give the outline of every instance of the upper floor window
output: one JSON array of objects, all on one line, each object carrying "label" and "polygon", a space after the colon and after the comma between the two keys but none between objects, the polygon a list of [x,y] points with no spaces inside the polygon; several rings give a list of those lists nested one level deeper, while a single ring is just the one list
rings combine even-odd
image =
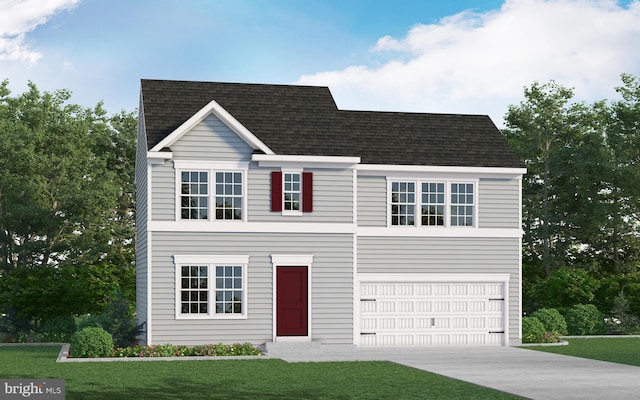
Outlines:
[{"label": "upper floor window", "polygon": [[180,161],[173,161],[176,171],[177,189],[178,219],[185,220],[230,220],[239,221],[243,220],[246,200],[245,195],[245,169],[239,170],[226,167],[243,167],[236,163],[215,163]]},{"label": "upper floor window", "polygon": [[467,182],[421,181],[394,181],[390,182],[390,225],[397,226],[464,226],[473,227],[475,223],[475,184]]},{"label": "upper floor window", "polygon": [[283,173],[284,183],[283,193],[284,197],[284,210],[289,211],[300,211],[301,195],[301,173]]},{"label": "upper floor window", "polygon": [[208,219],[208,197],[209,193],[208,186],[208,172],[204,171],[182,171],[180,175],[181,179],[180,184],[180,211],[181,219]]},{"label": "upper floor window", "polygon": [[391,217],[392,225],[415,225],[415,182],[392,182]]},{"label": "upper floor window", "polygon": [[271,174],[271,211],[278,212],[290,215],[299,215],[313,211],[313,172],[289,171],[273,171]]},{"label": "upper floor window", "polygon": [[445,196],[445,184],[441,182],[422,182],[421,215],[421,224],[427,226],[444,226]]},{"label": "upper floor window", "polygon": [[474,185],[469,183],[451,183],[451,226],[473,226],[474,202]]},{"label": "upper floor window", "polygon": [[242,220],[243,186],[242,173],[238,172],[216,172],[215,177],[216,196],[215,200],[216,214],[216,219],[221,220]]}]

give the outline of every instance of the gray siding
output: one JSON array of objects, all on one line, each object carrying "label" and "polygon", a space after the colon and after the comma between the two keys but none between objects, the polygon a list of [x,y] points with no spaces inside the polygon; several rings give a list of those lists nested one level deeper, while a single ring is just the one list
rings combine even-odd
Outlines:
[{"label": "gray siding", "polygon": [[250,169],[248,183],[248,207],[249,222],[289,222],[293,223],[308,222],[341,223],[353,223],[353,170],[341,169],[304,169],[313,173],[313,212],[294,216],[284,216],[279,212],[271,212],[271,169]]},{"label": "gray siding", "polygon": [[175,170],[171,161],[167,161],[163,164],[153,165],[151,173],[152,187],[152,220],[157,221],[171,221],[175,220]]},{"label": "gray siding", "polygon": [[[273,282],[270,254],[313,254],[312,277],[312,339],[326,343],[353,343],[353,290],[352,251],[353,241],[351,235],[221,234],[193,233],[183,234],[171,233],[154,233],[153,238],[154,253],[153,258],[153,343],[171,342],[191,345],[215,342],[239,342],[248,341],[257,344],[272,340],[272,292]],[[248,299],[248,320],[175,320],[175,268],[172,257],[175,254],[249,255],[247,291]]]},{"label": "gray siding", "polygon": [[[136,314],[138,323],[145,323],[147,320],[147,256],[148,252],[147,245],[147,218],[148,212],[147,185],[148,181],[147,172],[147,147],[144,120],[144,111],[142,106],[140,109],[136,155],[135,175],[136,195],[136,232],[135,243],[136,265]],[[146,341],[146,334],[144,334],[141,340]]]},{"label": "gray siding", "polygon": [[387,225],[387,218],[386,214],[387,210],[387,186],[385,177],[379,177],[359,176],[357,188],[358,192],[358,226],[382,227]]},{"label": "gray siding", "polygon": [[519,194],[520,196],[519,181],[516,179],[481,179],[479,183],[479,226],[483,228],[510,228],[515,229],[520,228],[520,209]]},{"label": "gray siding", "polygon": [[[516,229],[520,228],[519,213],[520,209],[519,196],[519,183],[517,179],[480,179],[478,187],[479,228],[503,228]],[[384,176],[376,177],[358,176],[358,226],[365,227],[381,227],[386,226],[387,220],[387,192],[386,180]]]},{"label": "gray siding", "polygon": [[428,273],[463,274],[504,273],[512,274],[509,285],[509,334],[512,339],[518,338],[520,312],[519,307],[519,238],[450,238],[382,237],[358,237],[358,273],[386,273],[423,274]]},{"label": "gray siding", "polygon": [[246,161],[250,161],[253,150],[251,147],[214,115],[210,115],[191,130],[185,134],[176,142],[171,147],[175,159],[186,160]]}]

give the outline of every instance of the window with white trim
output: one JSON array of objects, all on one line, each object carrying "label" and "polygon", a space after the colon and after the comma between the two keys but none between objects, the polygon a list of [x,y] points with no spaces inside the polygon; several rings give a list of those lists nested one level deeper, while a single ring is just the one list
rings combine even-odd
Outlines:
[{"label": "window with white trim", "polygon": [[442,182],[422,182],[421,219],[422,217],[421,224],[424,226],[444,226],[445,198],[445,184]]},{"label": "window with white trim", "polygon": [[391,220],[392,225],[415,225],[415,182],[392,182],[391,201]]},{"label": "window with white trim", "polygon": [[283,173],[283,181],[284,185],[283,190],[284,211],[300,211],[301,195],[301,173]]},{"label": "window with white trim", "polygon": [[180,211],[181,219],[208,219],[208,185],[209,175],[207,171],[182,171],[180,175]]},{"label": "window with white trim", "polygon": [[231,221],[241,221],[245,220],[246,198],[246,172],[249,164],[221,162],[212,163],[204,162],[174,161],[177,185],[177,194],[176,198],[177,206],[177,220],[208,220]]},{"label": "window with white trim", "polygon": [[393,226],[470,227],[475,226],[475,192],[476,184],[472,182],[458,182],[431,180],[420,180],[414,181],[392,180],[389,185],[390,195],[389,211],[390,215],[389,224]]},{"label": "window with white trim", "polygon": [[474,202],[474,185],[470,183],[451,183],[451,226],[473,226]]},{"label": "window with white trim", "polygon": [[216,172],[215,175],[216,199],[215,197],[216,217],[217,220],[242,220],[243,188],[242,172]]},{"label": "window with white trim", "polygon": [[218,318],[247,318],[247,306],[246,279],[248,260],[248,256],[201,256],[175,255],[174,260],[176,271],[176,319]]}]

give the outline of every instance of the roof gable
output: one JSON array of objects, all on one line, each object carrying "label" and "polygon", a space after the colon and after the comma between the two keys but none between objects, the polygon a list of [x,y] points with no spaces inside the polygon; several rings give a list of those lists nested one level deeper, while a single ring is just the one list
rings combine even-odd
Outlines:
[{"label": "roof gable", "polygon": [[141,80],[141,110],[146,128],[148,149],[158,150],[168,145],[209,113],[215,113],[237,133],[258,150],[267,154],[360,157],[363,164],[413,165],[425,165],[522,168],[523,164],[488,116],[476,115],[360,111],[338,110],[328,87],[152,80]]}]

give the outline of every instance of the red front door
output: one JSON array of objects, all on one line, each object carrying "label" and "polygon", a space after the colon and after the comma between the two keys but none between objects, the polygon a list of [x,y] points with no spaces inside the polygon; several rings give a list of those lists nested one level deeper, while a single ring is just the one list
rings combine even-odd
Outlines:
[{"label": "red front door", "polygon": [[276,310],[276,336],[308,336],[308,282],[307,267],[277,267],[276,276],[276,297],[277,301]]}]

